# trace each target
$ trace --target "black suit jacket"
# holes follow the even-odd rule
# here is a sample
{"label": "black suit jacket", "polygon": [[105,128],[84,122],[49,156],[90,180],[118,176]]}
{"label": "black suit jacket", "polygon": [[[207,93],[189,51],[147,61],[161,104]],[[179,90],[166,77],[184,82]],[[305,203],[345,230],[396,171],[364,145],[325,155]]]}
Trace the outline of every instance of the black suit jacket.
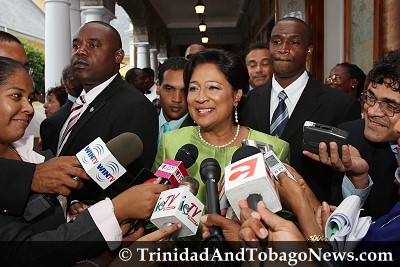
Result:
{"label": "black suit jacket", "polygon": [[393,183],[395,170],[397,169],[397,163],[396,158],[388,142],[376,143],[367,140],[364,135],[365,121],[361,119],[344,123],[340,127],[350,133],[349,139],[349,143],[358,149],[362,157],[366,160],[369,165],[369,174],[374,183],[371,191],[363,207],[362,215],[370,215],[375,220],[381,216],[388,213],[398,201],[397,190],[398,192],[398,186]]}
{"label": "black suit jacket", "polygon": [[[358,100],[339,91],[329,87],[314,79],[310,76],[308,82],[286,125],[281,138],[290,144],[290,163],[305,179],[320,201],[329,201],[341,193],[341,181],[337,181],[330,178],[332,169],[327,166],[306,157],[302,153],[303,125],[306,120],[333,126],[338,126],[342,122],[356,119],[361,117],[360,105]],[[270,102],[272,86],[272,80],[266,84],[258,87],[251,91],[245,104],[243,110],[239,114],[239,118],[243,124],[259,131],[270,134]]]}
{"label": "black suit jacket", "polygon": [[179,128],[182,128],[188,126],[195,126],[196,124],[195,125],[194,121],[190,115],[189,113],[188,115]]}
{"label": "black suit jacket", "polygon": [[40,126],[40,135],[42,142],[42,151],[50,149],[55,156],[58,151],[54,150],[58,141],[58,130],[64,121],[65,117],[69,115],[73,102],[67,99],[66,103],[56,112],[52,115],[43,120]]}
{"label": "black suit jacket", "polygon": [[28,200],[29,194],[31,187],[32,178],[36,167],[36,164],[1,158],[0,156],[0,170],[1,168],[0,177],[0,213],[3,214],[22,215],[25,209]]}
{"label": "black suit jacket", "polygon": [[[108,197],[112,198],[121,192],[127,189],[133,178],[139,173],[142,168],[146,168],[150,169],[154,160],[157,148],[158,122],[158,118],[156,110],[150,101],[139,91],[123,80],[119,74],[115,78],[90,104],[75,125],[61,151],[59,156],[65,156],[74,155],[95,139],[100,136],[105,143],[122,133],[127,132],[132,132],[138,135],[143,143],[143,151],[140,157],[127,167],[128,173],[124,175],[106,189],[102,190],[95,182],[85,182],[84,189],[72,192],[72,198],[79,200],[93,200],[98,201]],[[57,134],[58,137],[62,126],[69,116],[66,115]]]}
{"label": "black suit jacket", "polygon": [[74,223],[65,223],[64,214],[59,204],[48,210],[33,221],[27,223],[21,216],[13,216],[9,214],[0,214],[0,248],[2,252],[0,255],[0,260],[4,266],[70,266],[81,260],[93,257],[99,254],[108,248],[106,243],[101,233],[96,226],[88,210],[86,210],[79,215]]}

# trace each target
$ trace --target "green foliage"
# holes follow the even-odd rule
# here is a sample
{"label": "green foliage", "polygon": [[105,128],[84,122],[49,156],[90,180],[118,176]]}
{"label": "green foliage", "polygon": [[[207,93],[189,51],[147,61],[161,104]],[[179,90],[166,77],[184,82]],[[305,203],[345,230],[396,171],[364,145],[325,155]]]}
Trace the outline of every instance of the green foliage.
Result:
{"label": "green foliage", "polygon": [[33,79],[35,83],[35,87],[38,92],[43,93],[44,93],[45,83],[44,76],[45,64],[44,53],[42,52],[38,49],[29,44],[29,43],[22,41],[23,44],[25,49],[30,67],[33,69]]}

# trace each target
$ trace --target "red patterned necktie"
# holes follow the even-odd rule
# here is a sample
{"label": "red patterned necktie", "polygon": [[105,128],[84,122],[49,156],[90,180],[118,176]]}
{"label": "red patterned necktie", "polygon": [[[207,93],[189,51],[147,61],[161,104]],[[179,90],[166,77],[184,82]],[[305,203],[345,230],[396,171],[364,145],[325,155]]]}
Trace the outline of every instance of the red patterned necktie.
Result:
{"label": "red patterned necktie", "polygon": [[67,126],[63,134],[61,139],[60,146],[64,143],[65,139],[72,130],[74,127],[80,116],[81,110],[84,104],[85,104],[85,100],[83,95],[82,95],[78,98],[77,98],[72,107],[70,113],[70,118],[68,122]]}

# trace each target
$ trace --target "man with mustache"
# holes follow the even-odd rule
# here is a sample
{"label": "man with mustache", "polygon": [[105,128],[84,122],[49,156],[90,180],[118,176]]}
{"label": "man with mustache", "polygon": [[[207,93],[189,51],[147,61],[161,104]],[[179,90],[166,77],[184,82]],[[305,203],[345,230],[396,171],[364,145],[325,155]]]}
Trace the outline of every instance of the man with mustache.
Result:
{"label": "man with mustache", "polygon": [[255,43],[249,47],[245,53],[245,61],[246,65],[250,78],[249,80],[250,90],[267,83],[271,79],[272,75],[272,69],[270,63],[270,54],[269,49],[267,44],[263,43]]}
{"label": "man with mustache", "polygon": [[[143,151],[140,157],[125,168],[129,171],[106,189],[101,189],[95,182],[85,182],[84,190],[72,192],[72,198],[78,200],[91,200],[98,201],[107,197],[112,198],[129,187],[134,177],[144,168],[150,168],[154,160],[157,148],[157,113],[150,101],[140,92],[123,80],[119,72],[120,64],[124,57],[120,35],[113,27],[106,23],[98,21],[93,21],[85,24],[77,31],[73,40],[71,63],[74,78],[83,84],[84,89],[75,102],[81,104],[80,112],[72,112],[65,117],[58,132],[57,155],[74,155],[99,136],[105,143],[124,132],[131,132],[137,134],[143,142]],[[76,114],[77,118],[75,125],[71,124]]]}
{"label": "man with mustache", "polygon": [[183,127],[188,126],[194,126],[193,120],[188,113],[187,96],[183,79],[183,71],[187,60],[181,56],[167,59],[159,68],[158,73],[158,79],[156,83],[157,87],[156,92],[160,99],[161,109],[159,117],[159,133],[158,144],[159,144],[163,133]]}
{"label": "man with mustache", "polygon": [[[333,180],[328,174],[332,171],[326,166],[310,159],[302,154],[303,125],[305,121],[311,121],[328,125],[335,126],[343,122],[360,118],[361,114],[360,105],[356,99],[336,90],[330,88],[312,77],[306,70],[306,62],[311,59],[313,48],[311,44],[312,34],[310,27],[302,20],[291,17],[287,17],[280,20],[272,29],[269,47],[273,72],[272,80],[266,84],[250,92],[248,100],[243,111],[239,115],[245,125],[268,134],[276,135],[290,144],[291,165],[305,178],[308,184],[320,201],[333,199],[336,194],[340,194],[341,182]],[[275,111],[278,107],[282,108],[280,113]],[[276,116],[281,113],[284,116]],[[271,131],[271,123],[274,127]]]}

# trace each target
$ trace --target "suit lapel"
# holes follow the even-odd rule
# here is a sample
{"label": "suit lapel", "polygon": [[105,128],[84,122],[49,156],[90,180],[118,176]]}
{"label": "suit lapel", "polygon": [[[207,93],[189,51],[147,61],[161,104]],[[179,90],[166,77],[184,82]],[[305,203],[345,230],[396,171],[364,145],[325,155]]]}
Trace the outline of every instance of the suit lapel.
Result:
{"label": "suit lapel", "polygon": [[315,111],[321,104],[319,97],[324,93],[318,85],[314,84],[314,80],[310,77],[305,88],[288,121],[283,132],[282,137],[285,140],[289,140],[292,135],[300,128],[302,128],[304,123]]}
{"label": "suit lapel", "polygon": [[86,124],[94,114],[95,114],[105,105],[107,100],[115,94],[115,88],[119,86],[120,82],[123,81],[119,73],[116,78],[93,100],[89,105],[84,112],[80,117],[75,125],[62,149],[60,155],[62,155],[65,150],[74,140],[81,130]]}
{"label": "suit lapel", "polygon": [[272,83],[270,80],[270,82],[255,89],[253,97],[255,97],[254,103],[257,108],[253,109],[255,112],[253,115],[255,118],[256,123],[261,131],[269,134],[270,132],[270,101],[271,95]]}
{"label": "suit lapel", "polygon": [[196,125],[190,115],[189,113],[188,115],[179,128],[185,127],[188,126],[194,126]]}

